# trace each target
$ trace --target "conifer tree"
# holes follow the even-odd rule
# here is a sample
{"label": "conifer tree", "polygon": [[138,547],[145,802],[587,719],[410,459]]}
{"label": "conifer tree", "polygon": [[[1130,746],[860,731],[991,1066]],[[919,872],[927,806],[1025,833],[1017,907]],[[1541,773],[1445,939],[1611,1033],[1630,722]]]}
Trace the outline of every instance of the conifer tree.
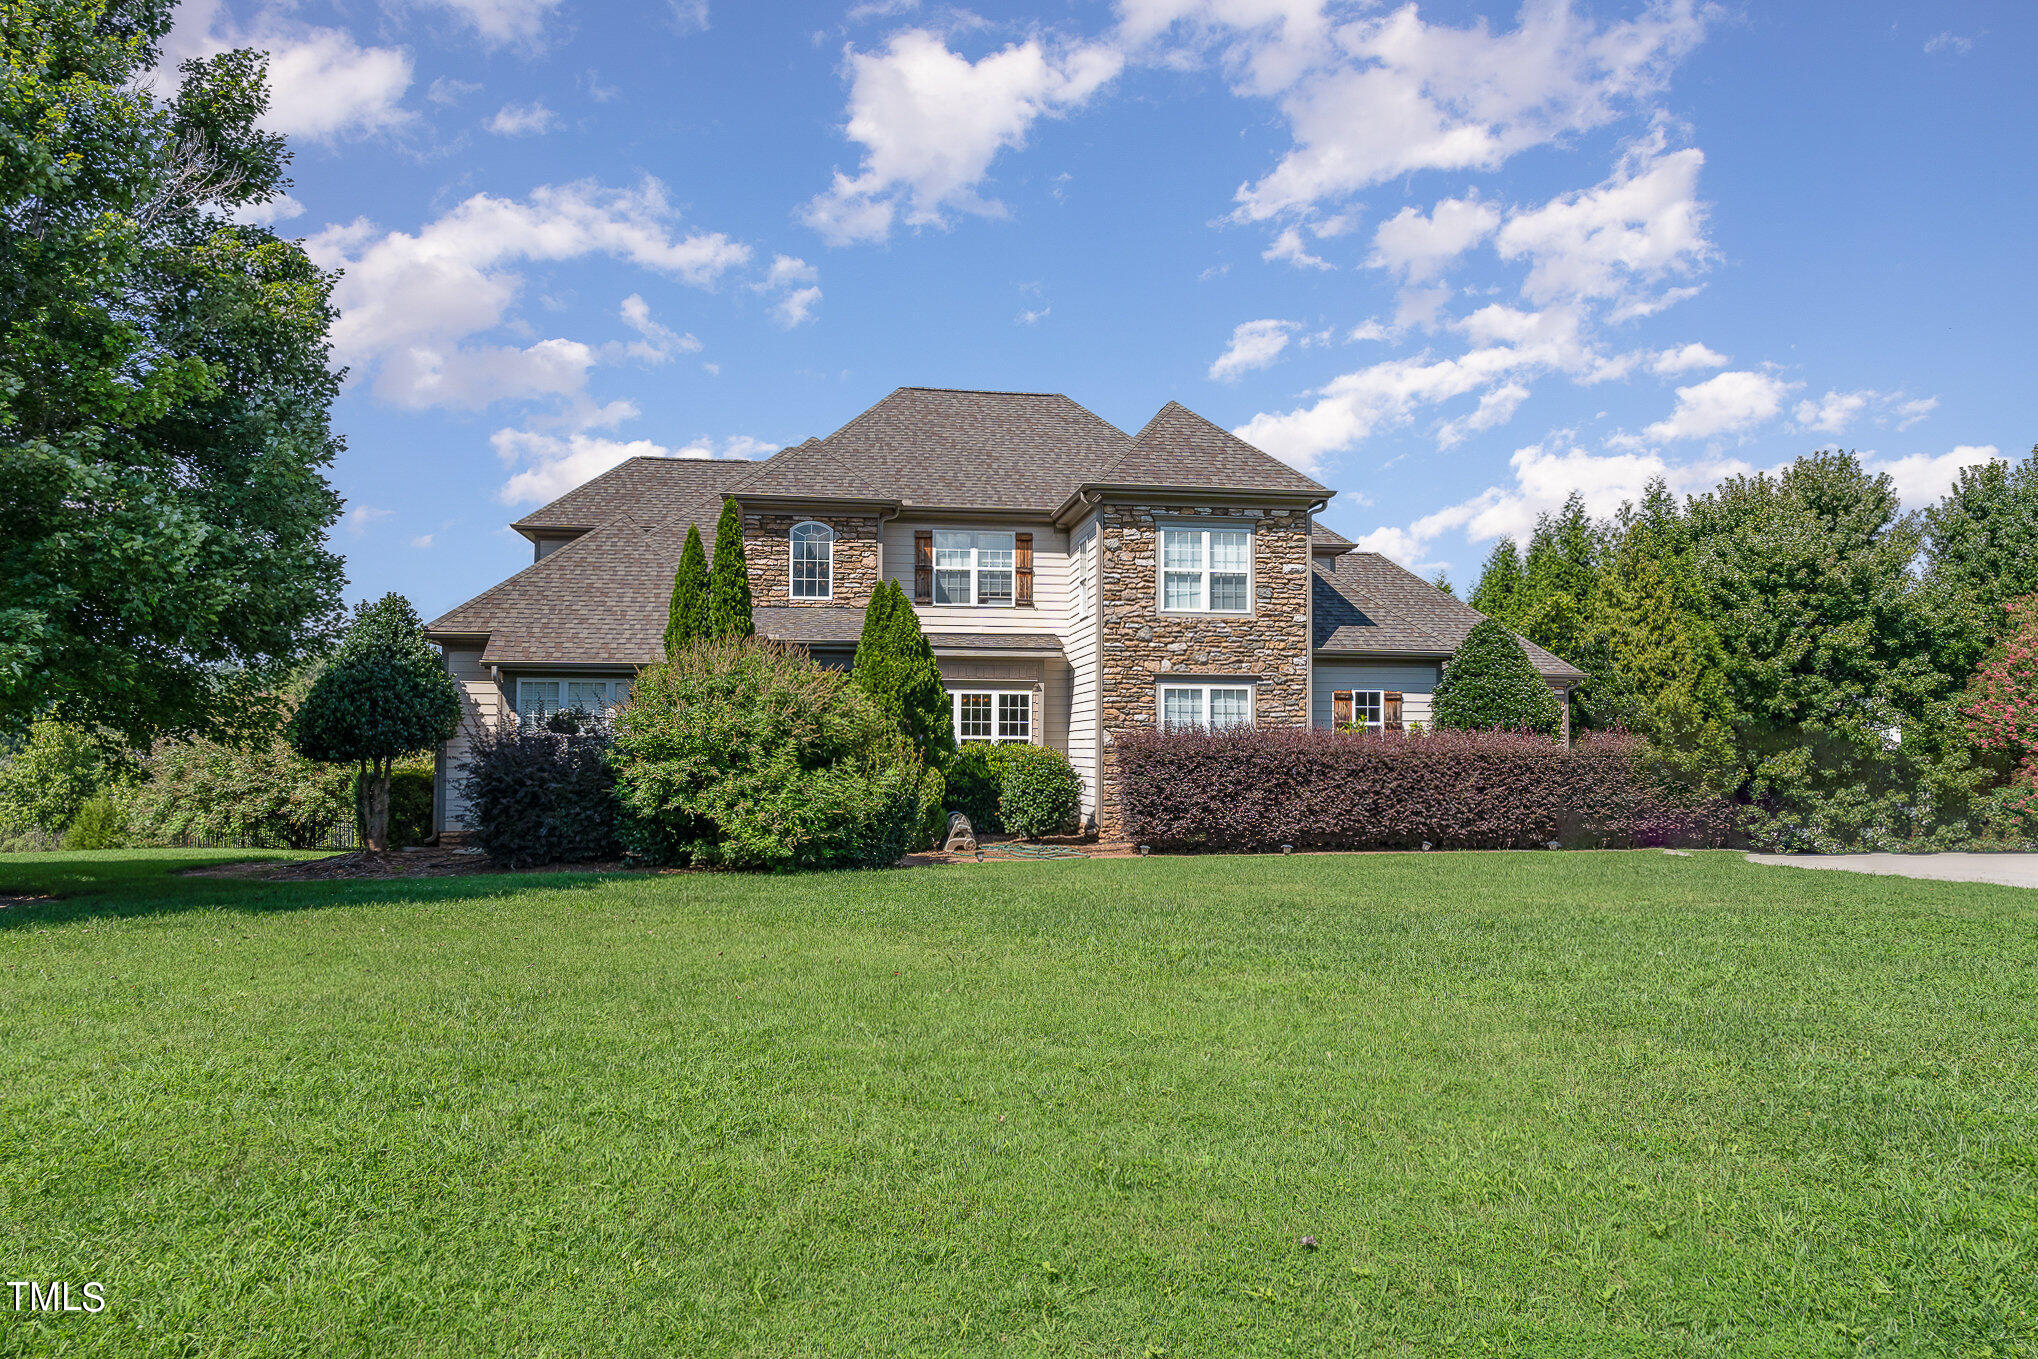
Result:
{"label": "conifer tree", "polygon": [[705,626],[707,635],[716,638],[749,637],[755,633],[750,585],[744,549],[742,515],[734,497],[726,499],[717,525]]}
{"label": "conifer tree", "polygon": [[1503,537],[1490,552],[1468,602],[1472,607],[1488,617],[1507,623],[1513,623],[1523,585],[1522,567],[1517,546],[1512,537]]}
{"label": "conifer tree", "polygon": [[691,524],[689,528],[675,576],[664,643],[668,658],[674,657],[689,644],[702,638],[706,633],[710,583],[707,559],[697,524]]}
{"label": "conifer tree", "polygon": [[1474,627],[1444,667],[1431,703],[1435,726],[1471,730],[1528,730],[1554,735],[1562,725],[1563,707],[1553,690],[1535,669],[1517,638],[1499,621],[1487,618]]}
{"label": "conifer tree", "polygon": [[853,680],[886,711],[930,764],[943,765],[954,746],[952,713],[936,660],[915,612],[897,581],[888,580],[881,585],[867,608],[864,634],[857,651]]}
{"label": "conifer tree", "polygon": [[1719,788],[1733,763],[1732,712],[1724,682],[1718,641],[1701,618],[1682,608],[1677,577],[1683,567],[1678,558],[1661,559],[1638,544],[1617,554],[1607,564],[1592,602],[1587,650],[1594,667],[1590,705],[1595,725],[1620,725],[1647,737],[1660,756],[1693,782]]}

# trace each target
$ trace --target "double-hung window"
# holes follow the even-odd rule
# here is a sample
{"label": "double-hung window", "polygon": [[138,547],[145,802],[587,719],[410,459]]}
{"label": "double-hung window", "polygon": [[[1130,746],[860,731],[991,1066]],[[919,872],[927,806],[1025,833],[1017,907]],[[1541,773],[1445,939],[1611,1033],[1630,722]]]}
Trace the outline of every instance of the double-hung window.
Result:
{"label": "double-hung window", "polygon": [[824,600],[832,597],[832,556],[835,534],[828,525],[812,521],[795,524],[790,533],[790,596],[794,599]]}
{"label": "double-hung window", "polygon": [[933,602],[937,605],[1013,606],[1014,602],[1015,566],[1015,534],[1011,532],[986,532],[938,530],[933,533]]}
{"label": "double-hung window", "polygon": [[[1384,728],[1386,708],[1384,691],[1349,691],[1349,713],[1339,712],[1339,725],[1354,729],[1380,730]],[[1345,707],[1341,703],[1335,705],[1340,708]],[[1346,696],[1341,694],[1334,697],[1341,698]]]}
{"label": "double-hung window", "polygon": [[631,684],[629,679],[520,679],[516,681],[516,711],[520,721],[524,726],[542,725],[547,718],[562,710],[577,710],[593,714],[619,706],[628,700]]}
{"label": "double-hung window", "polygon": [[1253,687],[1249,685],[1225,684],[1167,684],[1161,686],[1159,696],[1161,726],[1168,730],[1226,730],[1253,726]]}
{"label": "double-hung window", "polygon": [[1023,691],[952,691],[954,726],[958,742],[1023,743],[1031,741],[1031,692]]}
{"label": "double-hung window", "polygon": [[1077,546],[1071,556],[1071,570],[1074,576],[1072,593],[1073,617],[1088,618],[1093,607],[1095,586],[1095,555],[1096,537],[1093,532]]}
{"label": "double-hung window", "polygon": [[1251,530],[1241,529],[1164,526],[1160,531],[1161,583],[1161,606],[1164,611],[1246,613],[1251,607]]}

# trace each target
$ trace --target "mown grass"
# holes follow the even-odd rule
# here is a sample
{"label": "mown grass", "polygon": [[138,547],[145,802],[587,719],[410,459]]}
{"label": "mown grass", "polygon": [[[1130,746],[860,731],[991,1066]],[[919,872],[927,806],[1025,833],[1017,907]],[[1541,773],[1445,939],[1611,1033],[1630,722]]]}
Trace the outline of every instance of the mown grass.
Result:
{"label": "mown grass", "polygon": [[0,1353],[240,1355],[611,1355],[2031,1354],[2038,1351],[2038,899],[2012,889],[1754,867],[1730,855],[1526,854],[1161,859],[778,878],[545,876],[280,886],[173,876],[203,854],[0,857],[0,891],[66,894],[0,912],[0,1257],[7,1279],[104,1280],[104,1315],[0,1314]]}

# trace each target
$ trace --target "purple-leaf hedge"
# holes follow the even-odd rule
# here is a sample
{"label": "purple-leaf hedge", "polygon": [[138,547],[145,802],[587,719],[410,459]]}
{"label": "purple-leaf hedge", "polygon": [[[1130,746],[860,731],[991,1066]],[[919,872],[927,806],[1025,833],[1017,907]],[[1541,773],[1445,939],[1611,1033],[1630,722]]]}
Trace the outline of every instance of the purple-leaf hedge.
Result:
{"label": "purple-leaf hedge", "polygon": [[1416,734],[1255,729],[1231,733],[1128,732],[1115,737],[1128,835],[1155,848],[1229,850],[1303,849],[1534,848],[1554,842],[1579,849],[1724,844],[1731,819],[1726,804],[1689,795],[1648,764],[1639,739],[1591,734],[1567,750],[1547,737],[1528,733],[1438,731]]}

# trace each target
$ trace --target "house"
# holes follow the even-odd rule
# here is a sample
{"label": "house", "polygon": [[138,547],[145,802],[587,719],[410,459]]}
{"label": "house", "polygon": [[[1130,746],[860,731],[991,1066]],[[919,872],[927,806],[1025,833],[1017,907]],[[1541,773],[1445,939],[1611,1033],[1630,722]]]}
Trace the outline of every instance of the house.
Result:
{"label": "house", "polygon": [[[838,430],[755,462],[632,458],[512,525],[534,545],[531,566],[427,625],[476,722],[621,702],[637,668],[660,659],[674,569],[689,525],[698,525],[709,547],[725,497],[739,501],[759,635],[801,647],[827,665],[849,666],[871,592],[888,576],[907,589],[940,664],[960,740],[1046,744],[1064,751],[1084,779],[1086,820],[1114,829],[1111,733],[1152,724],[1399,727],[1426,720],[1440,667],[1481,615],[1413,574],[1312,522],[1334,492],[1172,401],[1132,436],[1060,394],[900,388]],[[456,786],[464,735],[439,752],[435,815],[439,831],[458,831],[464,811]],[[1583,674],[1533,645],[1535,666],[1561,692]]]}

